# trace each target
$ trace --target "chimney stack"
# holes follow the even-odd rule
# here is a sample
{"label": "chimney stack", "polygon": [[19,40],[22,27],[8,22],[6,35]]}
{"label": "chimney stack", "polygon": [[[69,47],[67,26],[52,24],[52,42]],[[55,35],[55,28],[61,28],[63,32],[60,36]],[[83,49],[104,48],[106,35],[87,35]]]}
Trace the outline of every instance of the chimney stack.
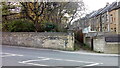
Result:
{"label": "chimney stack", "polygon": [[107,7],[109,4],[109,2],[107,2],[106,5]]}
{"label": "chimney stack", "polygon": [[117,4],[118,6],[120,1],[120,0],[116,0]]}

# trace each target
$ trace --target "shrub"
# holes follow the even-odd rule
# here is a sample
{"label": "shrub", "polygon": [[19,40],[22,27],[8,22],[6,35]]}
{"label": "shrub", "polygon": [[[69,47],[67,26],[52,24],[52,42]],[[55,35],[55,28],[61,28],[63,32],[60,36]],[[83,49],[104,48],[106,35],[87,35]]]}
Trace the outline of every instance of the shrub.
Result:
{"label": "shrub", "polygon": [[42,31],[45,32],[43,31],[52,32],[67,32],[67,31],[64,27],[63,25],[53,22],[45,21],[40,22],[41,24],[40,25],[41,31]]}
{"label": "shrub", "polygon": [[22,19],[18,19],[20,20],[16,20],[12,21],[7,24],[8,26],[8,31],[13,32],[33,32],[35,30],[34,25],[33,23],[28,20]]}
{"label": "shrub", "polygon": [[80,50],[80,45],[76,43],[74,45],[74,50]]}

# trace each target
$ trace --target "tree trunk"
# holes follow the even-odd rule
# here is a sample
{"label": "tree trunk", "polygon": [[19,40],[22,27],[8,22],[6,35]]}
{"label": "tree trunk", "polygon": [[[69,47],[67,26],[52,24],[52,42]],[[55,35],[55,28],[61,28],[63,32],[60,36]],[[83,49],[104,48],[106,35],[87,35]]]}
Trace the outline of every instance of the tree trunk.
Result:
{"label": "tree trunk", "polygon": [[38,32],[38,22],[36,21],[34,22],[35,32]]}

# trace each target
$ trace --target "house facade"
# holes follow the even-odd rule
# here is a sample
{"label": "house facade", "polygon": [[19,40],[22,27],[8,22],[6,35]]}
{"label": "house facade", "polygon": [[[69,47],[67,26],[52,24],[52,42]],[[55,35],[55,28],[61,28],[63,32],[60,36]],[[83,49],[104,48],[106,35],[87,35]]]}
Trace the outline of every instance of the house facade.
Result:
{"label": "house facade", "polygon": [[[119,47],[120,49],[120,2],[113,2],[112,4],[108,4],[108,2],[106,6],[96,11],[91,12],[93,13],[87,14],[84,18],[78,19],[80,20],[76,23],[80,23],[82,27],[81,26],[80,28],[84,30],[85,29],[88,27],[90,27],[90,28],[89,32],[85,33],[84,34],[84,43],[90,46],[92,50],[99,52],[110,53],[120,53],[118,49]],[[85,27],[82,26],[87,26]]]}
{"label": "house facade", "polygon": [[[90,25],[91,29],[91,31],[102,32],[108,32],[112,34],[120,34],[119,28],[120,24],[119,25],[120,21],[119,18],[120,20],[120,3],[118,2],[114,2],[111,4],[107,4],[105,7],[98,10],[94,12],[88,17],[89,21],[88,24]],[[80,23],[82,23],[81,21]]]}

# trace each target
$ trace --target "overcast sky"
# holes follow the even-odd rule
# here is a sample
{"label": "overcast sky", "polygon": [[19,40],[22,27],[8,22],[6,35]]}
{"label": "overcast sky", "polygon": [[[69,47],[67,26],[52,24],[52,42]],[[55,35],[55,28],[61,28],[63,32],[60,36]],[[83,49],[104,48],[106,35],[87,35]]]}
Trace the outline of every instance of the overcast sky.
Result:
{"label": "overcast sky", "polygon": [[107,2],[111,3],[110,4],[115,1],[117,0],[83,0],[88,10],[88,12],[89,12],[100,9],[101,8],[105,7]]}

